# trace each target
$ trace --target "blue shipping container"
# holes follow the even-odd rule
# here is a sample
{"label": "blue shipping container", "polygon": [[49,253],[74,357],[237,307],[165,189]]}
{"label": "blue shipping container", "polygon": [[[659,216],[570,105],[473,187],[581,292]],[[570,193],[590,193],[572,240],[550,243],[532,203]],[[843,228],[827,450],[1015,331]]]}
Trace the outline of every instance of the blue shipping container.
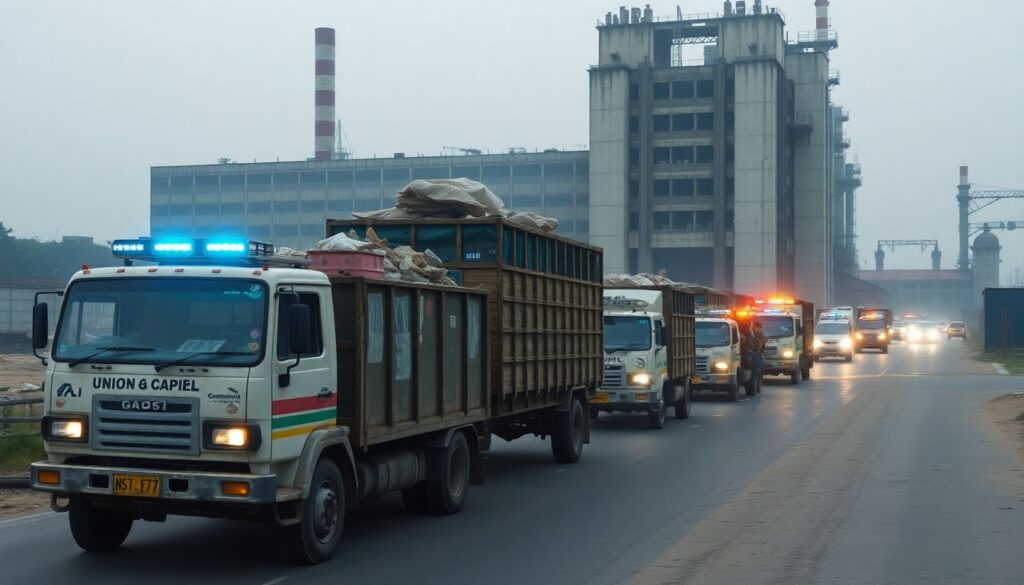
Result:
{"label": "blue shipping container", "polygon": [[1013,349],[1024,349],[1024,288],[988,288],[983,291],[984,305],[984,344],[985,350],[996,350],[1004,348]]}

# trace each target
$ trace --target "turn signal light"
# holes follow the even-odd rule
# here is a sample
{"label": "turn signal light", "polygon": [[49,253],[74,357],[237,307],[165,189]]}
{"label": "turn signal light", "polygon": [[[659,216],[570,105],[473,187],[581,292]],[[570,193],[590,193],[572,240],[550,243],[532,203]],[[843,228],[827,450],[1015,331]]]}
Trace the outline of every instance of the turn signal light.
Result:
{"label": "turn signal light", "polygon": [[232,496],[245,497],[249,495],[249,485],[247,482],[225,481],[222,484],[222,491],[224,495]]}
{"label": "turn signal light", "polygon": [[60,478],[60,471],[42,470],[37,473],[37,480],[39,484],[50,485],[58,485],[61,483]]}

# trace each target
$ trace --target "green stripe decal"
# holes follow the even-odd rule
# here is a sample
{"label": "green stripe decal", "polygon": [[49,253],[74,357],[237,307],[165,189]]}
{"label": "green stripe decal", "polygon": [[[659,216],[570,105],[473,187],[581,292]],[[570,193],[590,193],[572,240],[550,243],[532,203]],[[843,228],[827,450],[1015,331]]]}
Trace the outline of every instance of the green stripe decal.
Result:
{"label": "green stripe decal", "polygon": [[290,427],[317,422],[333,420],[336,414],[336,409],[332,408],[327,410],[309,412],[273,418],[272,423],[272,429],[278,429]]}

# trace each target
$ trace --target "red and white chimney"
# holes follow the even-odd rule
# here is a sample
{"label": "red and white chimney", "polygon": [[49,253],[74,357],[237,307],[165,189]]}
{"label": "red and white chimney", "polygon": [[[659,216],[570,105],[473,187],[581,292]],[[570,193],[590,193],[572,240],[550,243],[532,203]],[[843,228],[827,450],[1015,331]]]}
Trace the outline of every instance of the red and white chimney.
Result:
{"label": "red and white chimney", "polygon": [[830,27],[829,10],[830,0],[815,0],[816,14],[816,22],[817,40],[827,40]]}
{"label": "red and white chimney", "polygon": [[335,30],[331,28],[315,28],[315,160],[330,160],[335,142]]}

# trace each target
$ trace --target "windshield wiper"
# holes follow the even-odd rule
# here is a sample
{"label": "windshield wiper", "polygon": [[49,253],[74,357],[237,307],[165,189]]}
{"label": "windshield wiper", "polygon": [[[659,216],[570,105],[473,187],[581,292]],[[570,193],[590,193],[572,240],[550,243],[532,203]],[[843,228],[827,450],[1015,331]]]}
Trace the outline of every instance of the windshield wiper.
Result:
{"label": "windshield wiper", "polygon": [[236,356],[243,355],[250,356],[254,354],[250,352],[228,351],[204,351],[191,354],[177,360],[154,366],[155,371],[160,371],[166,368],[185,363],[196,357],[205,355],[224,356]]}
{"label": "windshield wiper", "polygon": [[82,363],[109,351],[122,351],[145,352],[155,351],[156,348],[128,346],[111,346],[109,347],[102,347],[92,354],[70,362],[68,367],[74,367]]}

